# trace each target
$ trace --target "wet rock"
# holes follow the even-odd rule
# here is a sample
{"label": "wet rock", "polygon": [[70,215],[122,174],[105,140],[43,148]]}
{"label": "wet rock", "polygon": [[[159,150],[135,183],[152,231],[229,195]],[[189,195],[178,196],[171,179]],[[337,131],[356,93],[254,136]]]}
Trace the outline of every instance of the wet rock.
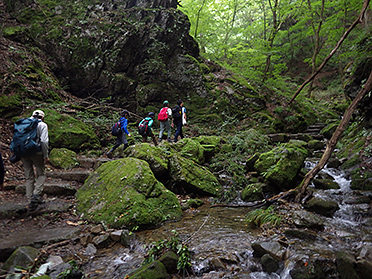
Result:
{"label": "wet rock", "polygon": [[225,265],[220,258],[215,257],[211,259],[210,263],[213,267],[213,269],[217,270],[222,269],[226,269],[226,266]]}
{"label": "wet rock", "polygon": [[179,257],[177,255],[174,251],[166,251],[159,259],[159,260],[165,267],[168,273],[171,274],[177,273],[177,266]]}
{"label": "wet rock", "polygon": [[134,233],[128,230],[122,230],[120,241],[121,244],[125,247],[129,247],[133,245],[136,237]]}
{"label": "wet rock", "polygon": [[23,246],[41,247],[44,243],[53,243],[73,238],[79,235],[81,229],[74,227],[75,228],[65,227],[60,228],[46,229],[39,229],[41,230],[34,229],[23,232],[17,233],[5,238],[0,239],[0,258],[4,260],[9,257],[11,253],[15,251],[18,247]]}
{"label": "wet rock", "polygon": [[110,238],[109,234],[101,234],[103,235],[99,235],[93,238],[92,242],[96,247],[100,249],[103,248],[107,247],[112,243],[112,239]]}
{"label": "wet rock", "polygon": [[88,233],[89,234],[86,234],[80,237],[80,244],[84,246],[86,246],[90,243],[92,242],[93,238],[92,234]]}
{"label": "wet rock", "polygon": [[83,255],[90,256],[94,256],[97,252],[98,251],[96,247],[93,243],[89,243],[86,248],[84,252],[83,251]]}
{"label": "wet rock", "polygon": [[261,257],[260,261],[262,265],[263,270],[266,272],[270,273],[274,272],[279,269],[279,265],[278,261],[271,256],[272,255],[266,254]]}
{"label": "wet rock", "polygon": [[354,191],[354,196],[348,197],[343,201],[347,204],[368,204],[372,201],[371,200],[368,196],[361,195],[357,195],[356,191]]}
{"label": "wet rock", "polygon": [[331,189],[340,189],[340,188],[339,184],[331,179],[314,179],[313,181],[315,188],[320,189],[326,190]]}
{"label": "wet rock", "polygon": [[342,165],[342,161],[336,158],[330,158],[327,164],[327,167],[330,168],[335,168],[335,169],[340,167]]}
{"label": "wet rock", "polygon": [[27,210],[26,205],[23,205],[11,203],[2,203],[4,204],[0,204],[0,218],[3,219],[18,218],[25,215],[27,212]]}
{"label": "wet rock", "polygon": [[291,279],[320,279],[339,278],[336,271],[336,267],[333,260],[316,255],[317,259],[310,259],[306,261],[299,261],[295,263],[295,265],[290,272]]}
{"label": "wet rock", "polygon": [[368,260],[368,261],[372,262],[372,245],[371,244],[367,245],[363,246],[363,247],[360,252],[359,257],[359,258]]}
{"label": "wet rock", "polygon": [[170,275],[168,274],[166,269],[164,265],[159,261],[155,261],[155,262],[145,265],[142,267],[136,270],[125,277],[125,278],[132,279],[141,279],[145,278],[158,279],[165,279],[169,278]]}
{"label": "wet rock", "polygon": [[83,274],[74,264],[70,263],[61,263],[53,268],[53,269],[49,274],[51,278],[52,279],[57,279],[61,278],[61,275],[59,274],[64,273],[69,275],[67,275],[68,277],[66,278],[75,279],[79,279],[83,277]]}
{"label": "wet rock", "polygon": [[312,213],[305,210],[297,210],[293,213],[292,218],[294,223],[297,227],[304,228],[314,229],[318,230],[322,230],[324,227],[323,221],[316,215]]}
{"label": "wet rock", "polygon": [[314,240],[317,238],[317,234],[315,232],[307,230],[291,229],[287,229],[289,230],[285,230],[284,233],[287,237],[292,237],[302,239],[307,239]]}
{"label": "wet rock", "polygon": [[278,261],[280,261],[284,260],[284,257],[286,253],[286,249],[278,242],[257,242],[252,244],[252,247],[254,251],[253,253],[254,257],[259,257],[260,259],[263,255],[268,254]]}
{"label": "wet rock", "polygon": [[308,148],[311,150],[322,150],[325,146],[324,142],[323,142],[319,140],[313,139],[308,142]]}
{"label": "wet rock", "polygon": [[120,242],[121,238],[121,237],[123,230],[116,230],[109,233],[111,239],[116,242]]}
{"label": "wet rock", "polygon": [[372,262],[365,260],[358,260],[356,263],[357,268],[358,272],[359,275],[361,279],[372,279]]}
{"label": "wet rock", "polygon": [[22,246],[15,250],[13,254],[7,259],[2,267],[2,269],[8,271],[12,271],[13,266],[14,267],[20,267],[24,269],[26,269],[34,263],[34,261],[38,255],[39,254],[39,250],[35,248],[28,246]]}
{"label": "wet rock", "polygon": [[336,265],[341,279],[360,279],[360,278],[357,271],[354,267],[356,266],[356,261],[355,257],[350,254],[343,252],[339,252],[336,256]]}
{"label": "wet rock", "polygon": [[263,199],[263,191],[266,186],[266,184],[262,183],[253,183],[255,184],[250,184],[242,191],[241,196],[244,201],[249,202],[261,200]]}
{"label": "wet rock", "polygon": [[90,230],[90,232],[94,234],[98,234],[104,231],[104,229],[102,225],[101,224],[97,224],[99,225],[93,226]]}
{"label": "wet rock", "polygon": [[313,198],[307,202],[306,207],[307,208],[312,211],[327,217],[332,217],[334,214],[339,208],[338,203],[334,201],[328,201],[320,199],[320,198],[315,197]]}

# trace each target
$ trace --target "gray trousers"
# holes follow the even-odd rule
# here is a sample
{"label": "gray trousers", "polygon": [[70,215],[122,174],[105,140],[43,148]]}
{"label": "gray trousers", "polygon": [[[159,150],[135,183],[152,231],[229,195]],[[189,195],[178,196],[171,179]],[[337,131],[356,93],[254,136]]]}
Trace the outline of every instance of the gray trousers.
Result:
{"label": "gray trousers", "polygon": [[171,137],[171,125],[169,119],[165,121],[161,121],[160,124],[160,128],[159,139],[161,140],[165,129],[167,129],[168,139]]}
{"label": "gray trousers", "polygon": [[[46,181],[45,168],[44,158],[42,152],[38,152],[33,155],[28,157],[22,157],[22,159],[26,180],[26,196],[30,202],[33,195],[41,195],[43,190],[45,181]],[[34,170],[34,165],[36,169],[36,176]]]}

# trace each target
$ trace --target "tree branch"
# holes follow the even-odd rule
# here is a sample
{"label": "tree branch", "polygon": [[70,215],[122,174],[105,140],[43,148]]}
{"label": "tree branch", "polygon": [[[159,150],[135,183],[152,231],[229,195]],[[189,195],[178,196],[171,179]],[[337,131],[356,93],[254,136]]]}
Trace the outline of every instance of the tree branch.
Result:
{"label": "tree branch", "polygon": [[334,48],[329,55],[325,58],[323,62],[315,72],[301,85],[287,105],[288,106],[290,105],[299,94],[305,86],[313,80],[320,72],[326,64],[332,57],[352,30],[354,29],[356,25],[363,22],[363,18],[365,17],[365,14],[369,4],[370,0],[365,0],[361,12],[359,16],[345,32]]}

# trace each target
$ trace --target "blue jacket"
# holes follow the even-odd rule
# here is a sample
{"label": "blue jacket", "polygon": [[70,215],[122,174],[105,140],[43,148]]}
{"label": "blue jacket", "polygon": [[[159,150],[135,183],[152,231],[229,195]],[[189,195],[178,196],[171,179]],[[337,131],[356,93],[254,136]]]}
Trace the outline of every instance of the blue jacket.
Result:
{"label": "blue jacket", "polygon": [[121,117],[120,119],[121,129],[127,134],[129,134],[129,132],[127,128],[128,124],[128,120],[124,117]]}

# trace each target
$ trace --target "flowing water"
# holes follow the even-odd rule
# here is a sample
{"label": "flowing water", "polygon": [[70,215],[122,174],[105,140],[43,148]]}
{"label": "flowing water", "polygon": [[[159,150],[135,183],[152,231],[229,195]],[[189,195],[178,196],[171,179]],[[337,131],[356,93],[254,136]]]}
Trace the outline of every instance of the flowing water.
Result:
{"label": "flowing water", "polygon": [[[136,240],[130,248],[125,248],[119,245],[102,252],[91,259],[84,268],[91,278],[123,278],[129,273],[140,266],[146,253],[148,245],[159,240],[168,239],[174,235],[171,231],[176,231],[179,237],[189,248],[193,261],[193,273],[184,278],[240,278],[263,279],[291,279],[289,272],[292,268],[295,261],[306,261],[310,258],[318,255],[331,257],[338,251],[357,251],[366,242],[372,242],[371,219],[365,217],[370,205],[366,203],[358,204],[351,202],[354,194],[350,187],[350,182],[342,172],[332,169],[325,169],[321,171],[332,177],[340,186],[339,190],[314,190],[314,195],[326,200],[334,200],[338,202],[340,207],[333,218],[322,217],[325,227],[324,231],[319,234],[316,241],[304,240],[298,240],[292,241],[288,248],[288,258],[281,267],[280,272],[268,274],[262,271],[259,261],[253,257],[252,243],[258,241],[264,241],[265,237],[260,230],[255,230],[248,227],[244,221],[244,217],[250,209],[246,207],[233,208],[225,207],[211,207],[207,204],[191,212],[185,212],[182,221],[166,224],[160,228],[136,233]],[[216,271],[216,262],[222,263],[226,268]],[[315,163],[307,161],[307,168],[312,168]],[[275,235],[269,239],[275,240]]]}

